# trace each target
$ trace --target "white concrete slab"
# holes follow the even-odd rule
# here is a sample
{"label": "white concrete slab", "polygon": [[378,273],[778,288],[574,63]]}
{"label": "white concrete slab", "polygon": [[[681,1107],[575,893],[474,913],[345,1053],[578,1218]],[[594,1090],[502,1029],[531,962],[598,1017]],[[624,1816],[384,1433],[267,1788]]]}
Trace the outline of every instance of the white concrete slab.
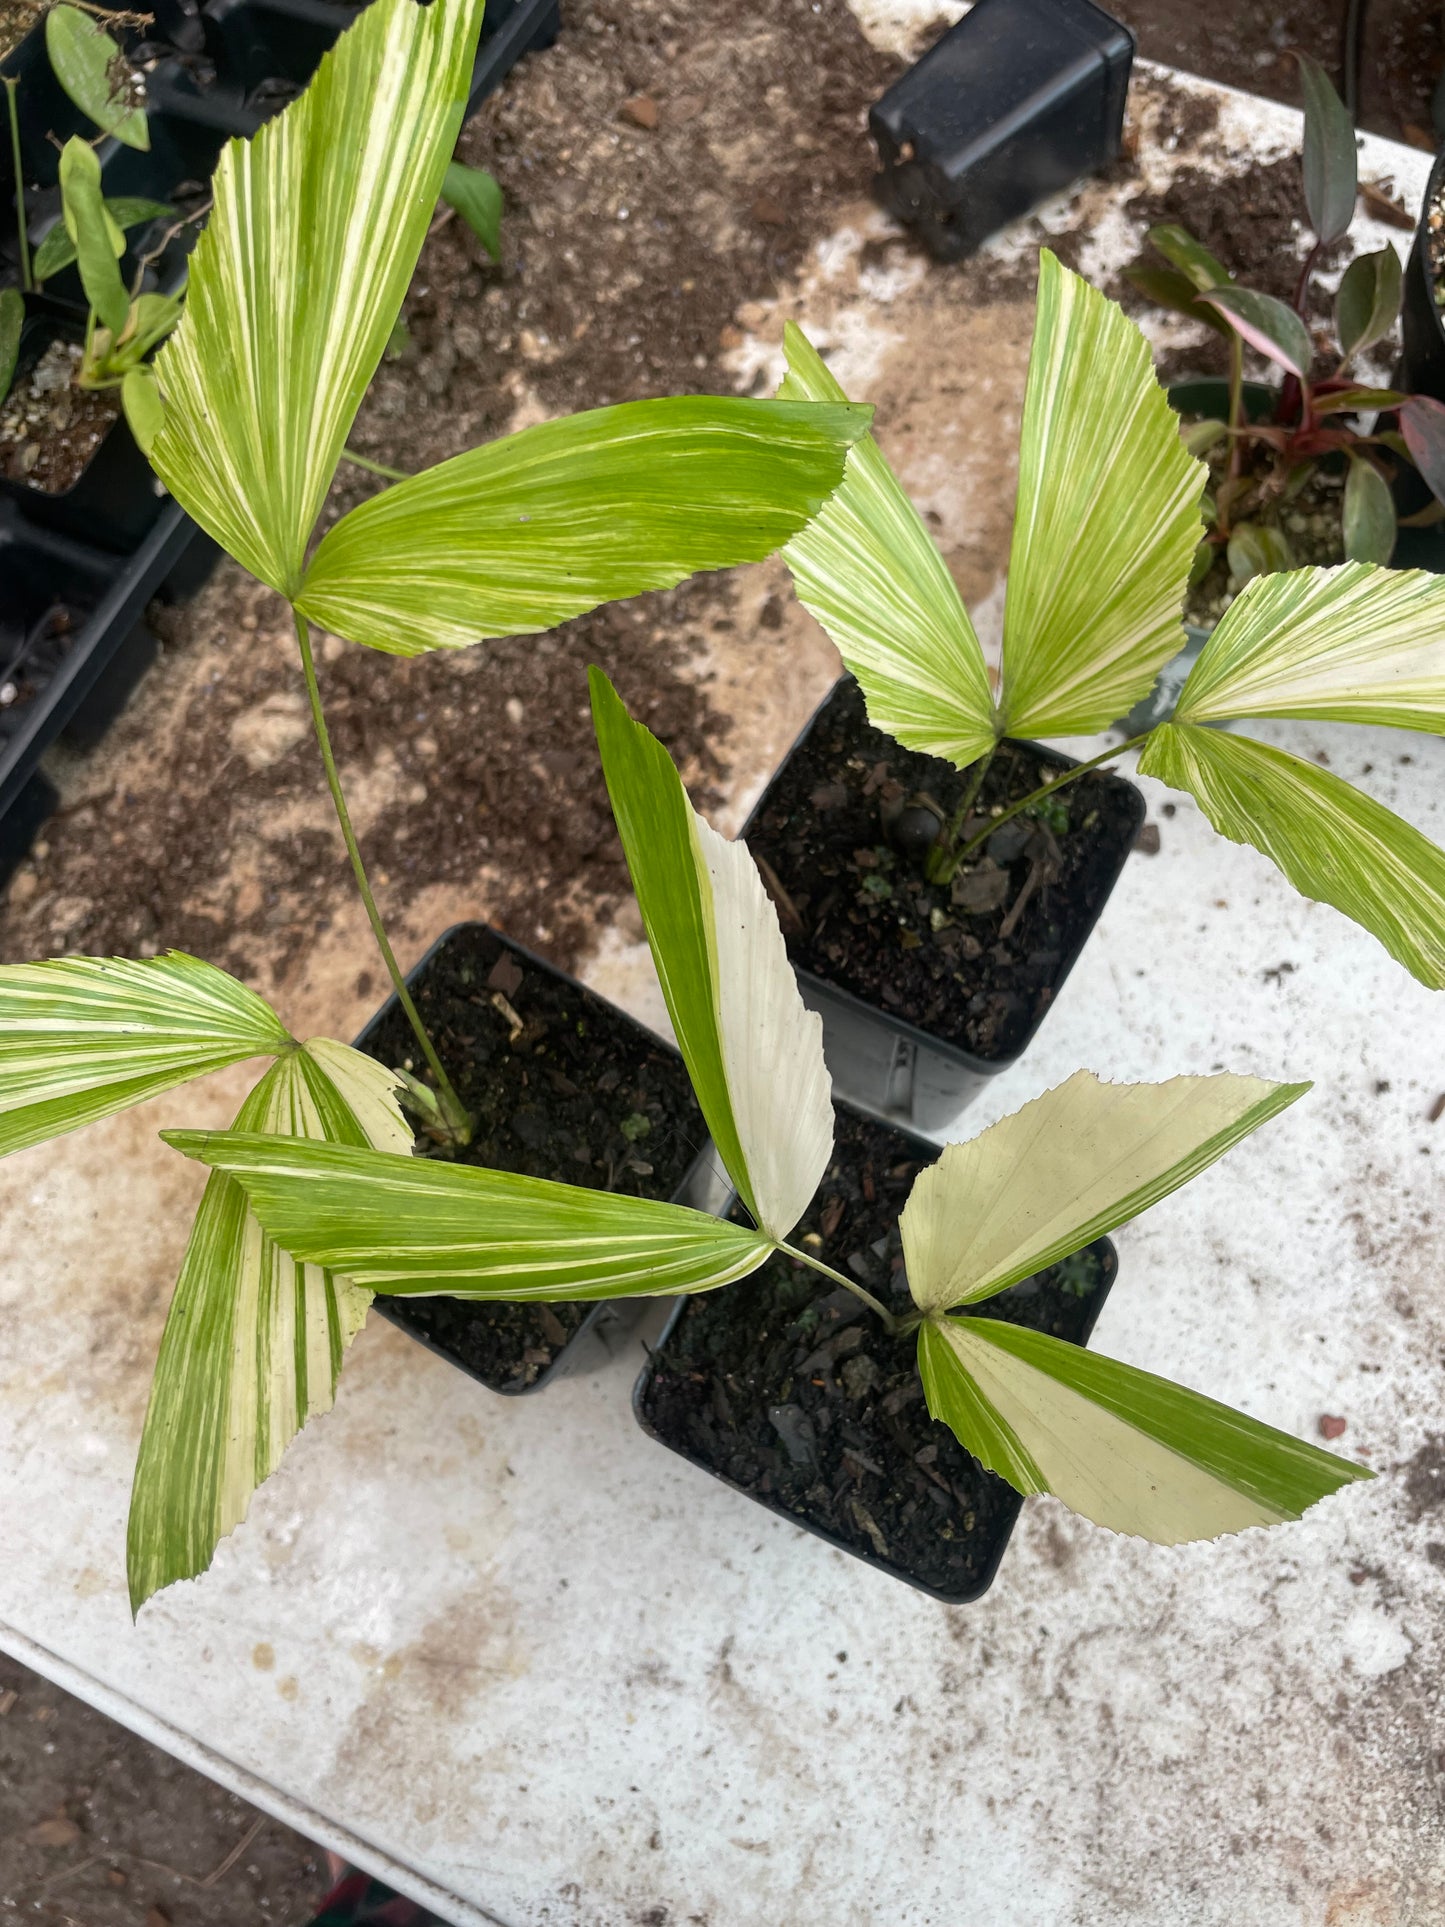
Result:
{"label": "white concrete slab", "polygon": [[[1444,1732],[1439,1683],[1445,1652],[1445,1479],[1431,1450],[1445,1391],[1445,1125],[1426,1118],[1445,1081],[1442,1008],[1348,923],[1293,896],[1263,859],[1219,841],[1181,799],[1155,858],[1132,861],[1060,1004],[1027,1057],[970,1115],[973,1129],[1084,1063],[1121,1078],[1229,1068],[1316,1078],[1310,1099],[1118,1239],[1122,1271],[1095,1342],[1311,1436],[1326,1411],[1348,1421],[1339,1446],[1382,1471],[1291,1529],[1165,1553],[1084,1527],[1051,1502],[1031,1502],[993,1591],[975,1608],[946,1610],[803,1536],[644,1440],[627,1409],[639,1348],[608,1372],[525,1401],[496,1399],[377,1323],[358,1340],[333,1416],[309,1428],[202,1581],[166,1593],[132,1627],[123,1596],[124,1513],[149,1368],[182,1245],[195,1174],[148,1149],[161,1122],[227,1117],[240,1087],[235,1074],[0,1169],[0,1645],[457,1921],[519,1927],[953,1927],[1425,1927],[1445,1916]],[[1445,749],[1435,740],[1282,725],[1274,737],[1329,761],[1445,840]],[[880,367],[909,335],[882,291],[826,278],[847,237],[818,257],[818,302],[881,330]],[[1289,144],[1298,124],[1284,110],[1231,99],[1241,142]],[[620,932],[593,974],[647,1011],[651,995]],[[1426,157],[1372,142],[1366,159],[1417,196]],[[948,421],[915,423],[917,461]]]}

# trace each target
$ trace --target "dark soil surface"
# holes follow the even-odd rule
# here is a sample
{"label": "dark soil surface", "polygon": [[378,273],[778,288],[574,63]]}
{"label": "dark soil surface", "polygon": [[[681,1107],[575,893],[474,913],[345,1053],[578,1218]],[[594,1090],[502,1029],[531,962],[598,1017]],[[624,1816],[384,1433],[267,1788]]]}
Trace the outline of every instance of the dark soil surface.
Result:
{"label": "dark soil surface", "polygon": [[[1346,0],[1272,0],[1265,6],[1237,0],[1203,8],[1194,0],[1110,0],[1109,11],[1138,34],[1141,55],[1256,93],[1299,105],[1299,84],[1294,52],[1309,52],[1323,64],[1338,89],[1343,87],[1341,56]],[[1360,52],[1360,126],[1429,149],[1438,144],[1432,130],[1431,95],[1445,63],[1445,27],[1439,0],[1368,0]]]}
{"label": "dark soil surface", "polygon": [[302,1927],[328,1884],[321,1856],[306,1840],[0,1653],[0,1921],[43,1921],[49,1927],[156,1927]]}
{"label": "dark soil surface", "polygon": [[[677,1191],[708,1135],[679,1054],[604,999],[519,957],[485,925],[468,925],[449,938],[412,990],[460,1099],[478,1119],[474,1141],[459,1157],[467,1163],[632,1195],[668,1199]],[[406,1328],[441,1349],[494,1390],[519,1391],[534,1385],[596,1306],[589,1303],[512,1304],[430,1297],[392,1300],[386,1309]],[[381,1061],[419,1072],[415,1040],[399,1008],[382,1018],[363,1046]]]}
{"label": "dark soil surface", "polygon": [[40,17],[41,7],[38,0],[0,0],[0,60],[4,59],[21,41]]}
{"label": "dark soil surface", "polygon": [[80,346],[58,340],[50,345],[27,372],[20,374],[0,406],[0,474],[49,494],[62,494],[76,483],[120,413],[118,391],[81,389],[73,380],[81,359]]}
{"label": "dark soil surface", "polygon": [[[1009,1484],[983,1469],[927,1410],[916,1361],[916,1338],[891,1338],[864,1303],[793,1260],[779,1256],[741,1283],[690,1299],[648,1367],[640,1408],[658,1438],[745,1492],[899,1575],[956,1599],[975,1595],[991,1577],[1021,1502]],[[933,1146],[839,1105],[834,1159],[792,1242],[806,1244],[894,1309],[910,1310],[897,1222],[917,1172],[933,1160]],[[978,1307],[980,1312],[1083,1343],[1112,1280],[1112,1249],[1103,1242]]]}
{"label": "dark soil surface", "polygon": [[[928,883],[922,862],[936,820],[916,799],[930,799],[946,819],[960,803],[970,778],[947,761],[910,752],[867,723],[861,691],[846,677],[766,791],[747,833],[748,846],[769,871],[792,962],[833,986],[896,1014],[950,1044],[991,1061],[1017,1053],[1047,1011],[1116,879],[1142,821],[1142,804],[1132,785],[1110,774],[1091,771],[1038,814],[1012,818],[947,885]],[[1068,768],[1068,759],[1027,745],[1004,743],[996,755],[964,830],[971,838],[992,816]]]}

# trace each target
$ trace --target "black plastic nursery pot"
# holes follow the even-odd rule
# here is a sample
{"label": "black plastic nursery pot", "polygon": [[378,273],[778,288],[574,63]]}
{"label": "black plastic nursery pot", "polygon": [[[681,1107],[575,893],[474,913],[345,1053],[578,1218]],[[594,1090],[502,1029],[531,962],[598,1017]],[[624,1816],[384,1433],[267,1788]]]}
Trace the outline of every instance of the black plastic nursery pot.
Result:
{"label": "black plastic nursery pot", "polygon": [[873,107],[868,118],[882,166],[875,185],[880,200],[942,260],[965,256],[1006,223],[1118,156],[1135,42],[1131,32],[1090,0],[975,0],[975,4]]}
{"label": "black plastic nursery pot", "polygon": [[[446,931],[409,976],[408,985],[461,1100],[478,1119],[475,1138],[457,1160],[540,1178],[698,1206],[727,1201],[711,1176],[707,1131],[679,1053],[626,1013],[484,923],[465,923]],[[527,1393],[605,1360],[639,1316],[646,1300],[546,1304],[378,1295],[376,1305],[384,1316],[490,1389],[505,1394]],[[394,995],[357,1039],[357,1047],[383,1063],[419,1071],[417,1042]]]}
{"label": "black plastic nursery pot", "polygon": [[[947,1428],[929,1417],[917,1365],[916,1337],[892,1338],[861,1300],[780,1254],[751,1277],[714,1292],[680,1299],[635,1387],[634,1412],[648,1436],[825,1542],[951,1605],[976,1600],[994,1577],[1022,1502],[1009,1484],[981,1468]],[[909,1309],[897,1221],[917,1173],[936,1160],[939,1147],[838,1103],[835,1153],[812,1204],[789,1242],[807,1244],[895,1310]],[[1104,1238],[1074,1257],[972,1309],[1082,1344],[1088,1339],[1117,1271],[1115,1248]]]}
{"label": "black plastic nursery pot", "polygon": [[207,574],[217,551],[172,501],[164,504],[156,524],[133,555],[123,559],[27,521],[11,502],[0,502],[0,879],[10,874],[54,800],[54,791],[38,768],[45,749],[62,733],[79,749],[93,746],[123,706],[156,653],[156,642],[143,617],[152,597],[174,602],[194,593]]}
{"label": "black plastic nursery pot", "polygon": [[[772,891],[805,1001],[823,1015],[830,1070],[842,1095],[875,1111],[930,1129],[976,1094],[984,1081],[1018,1059],[1047,1013],[1099,917],[1141,828],[1146,810],[1140,791],[1119,776],[1091,771],[1062,793],[1055,827],[1022,815],[1002,827],[950,887],[926,882],[922,856],[934,829],[928,805],[949,816],[963,796],[968,776],[944,760],[910,751],[868,723],[862,692],[851,676],[836,683],[769,783],[742,832]],[[965,827],[977,831],[994,811],[1075,765],[1071,758],[1031,743],[1002,743]],[[909,828],[921,832],[922,847],[902,837]]]}

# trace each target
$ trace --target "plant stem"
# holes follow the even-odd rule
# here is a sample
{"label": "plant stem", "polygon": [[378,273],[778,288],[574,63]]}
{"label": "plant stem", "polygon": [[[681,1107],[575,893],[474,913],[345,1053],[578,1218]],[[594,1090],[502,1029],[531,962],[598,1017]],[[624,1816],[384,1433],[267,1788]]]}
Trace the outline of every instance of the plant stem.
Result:
{"label": "plant stem", "polygon": [[13,76],[0,76],[6,89],[9,126],[15,176],[15,193],[17,232],[21,266],[22,286],[24,292],[33,292],[34,288],[24,201],[24,186],[17,102],[18,78]]}
{"label": "plant stem", "polygon": [[1118,757],[1131,748],[1146,741],[1150,732],[1145,732],[1078,764],[1050,783],[1041,786],[1005,809],[996,817],[990,818],[986,826],[964,845],[957,855],[960,864],[975,850],[987,841],[1000,826],[1045,798],[1054,794],[1088,772]]}
{"label": "plant stem", "polygon": [[980,792],[997,749],[996,743],[974,765],[963,795],[944,832],[930,852],[926,868],[930,882],[947,882],[956,872],[958,865],[957,844],[970,811]]}
{"label": "plant stem", "polygon": [[880,1318],[890,1335],[899,1336],[912,1327],[908,1322],[894,1314],[862,1286],[805,1251],[780,1240],[778,1249],[846,1289],[862,1302]]}
{"label": "plant stem", "polygon": [[367,876],[343,792],[320,699],[308,623],[299,610],[292,608],[312,719],[333,804],[368,920],[399,1002],[406,1015],[436,1082],[444,1121],[457,1143],[464,1144],[470,1141],[472,1121],[455,1092],[413,1000],[389,941]]}
{"label": "plant stem", "polygon": [[342,459],[372,474],[392,482],[402,482],[412,478],[404,472],[377,462],[354,451],[345,446],[342,451]]}
{"label": "plant stem", "polygon": [[[1230,453],[1227,473],[1230,481],[1236,481],[1242,473],[1244,455],[1243,436],[1243,338],[1231,330],[1230,341],[1229,407]],[[1228,505],[1220,522],[1220,534],[1228,536]]]}

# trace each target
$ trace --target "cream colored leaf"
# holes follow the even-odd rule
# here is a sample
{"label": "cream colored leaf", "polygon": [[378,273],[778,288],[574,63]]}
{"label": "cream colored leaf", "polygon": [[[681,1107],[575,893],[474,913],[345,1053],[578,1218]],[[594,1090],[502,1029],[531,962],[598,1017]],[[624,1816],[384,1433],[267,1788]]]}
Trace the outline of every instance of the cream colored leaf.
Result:
{"label": "cream colored leaf", "polygon": [[[945,756],[963,768],[993,748],[996,738],[994,703],[980,646],[956,586],[931,535],[870,435],[850,449],[842,484],[815,517],[783,549],[801,600],[824,628],[864,691],[871,722],[915,750]],[[779,391],[779,399],[840,403],[848,398],[800,329],[790,322],[784,333],[789,372]]]}
{"label": "cream colored leaf", "polygon": [[153,448],[153,463],[175,498],[226,550],[263,581],[293,598],[302,578],[306,547],[357,408],[389,338],[432,215],[467,99],[483,0],[374,0],[326,55],[306,92],[249,140],[229,142],[212,177],[213,207],[192,259],[183,321],[154,364],[167,409]]}
{"label": "cream colored leaf", "polygon": [[693,811],[669,754],[644,726],[632,719],[604,674],[595,667],[589,673],[594,720],[608,790],[669,1014],[701,1108],[725,1167],[753,1217],[770,1236],[783,1239],[807,1207],[828,1163],[833,1139],[831,1088],[823,1057],[821,1019],[803,1006],[774,910],[746,846],[724,840]]}
{"label": "cream colored leaf", "polygon": [[[244,1519],[254,1489],[268,1477],[306,1418],[331,1408],[344,1353],[364,1320],[372,1294],[323,1268],[297,1263],[263,1232],[237,1182],[219,1170],[208,1179],[165,1326],[135,1476],[128,1530],[128,1561],[133,1611],[158,1589],[207,1569],[218,1541]],[[236,1118],[237,1128],[402,1154],[413,1140],[397,1104],[393,1074],[344,1045],[318,1038],[282,1057],[256,1087]]]}
{"label": "cream colored leaf", "polygon": [[1018,492],[1006,598],[1002,713],[1010,735],[1092,734],[1126,712],[1151,689],[1158,670],[1183,646],[1182,606],[1201,529],[1199,505],[1207,470],[1182,447],[1177,420],[1155,376],[1148,343],[1120,308],[1043,250],[1040,257],[1038,311],[1025,399]]}
{"label": "cream colored leaf", "polygon": [[1445,582],[1437,575],[1352,562],[1336,568],[1278,572],[1255,576],[1229,607],[1191,671],[1171,720],[1182,725],[1248,717],[1294,717],[1381,724],[1445,734]]}
{"label": "cream colored leaf", "polygon": [[920,1331],[920,1369],[931,1415],[949,1425],[969,1452],[1025,1494],[1049,1493],[1095,1524],[1166,1545],[1206,1539],[1297,1518],[1311,1505],[1348,1483],[1373,1476],[1368,1469],[1312,1446],[1177,1384],[1030,1329],[982,1316],[930,1319]]}
{"label": "cream colored leaf", "polygon": [[1183,1185],[1310,1087],[1226,1074],[1176,1078],[1161,1084],[1108,1084],[1084,1070],[963,1144],[949,1144],[914,1185],[900,1222],[910,1290],[918,1306],[928,1313],[987,1298],[1083,1247]]}

